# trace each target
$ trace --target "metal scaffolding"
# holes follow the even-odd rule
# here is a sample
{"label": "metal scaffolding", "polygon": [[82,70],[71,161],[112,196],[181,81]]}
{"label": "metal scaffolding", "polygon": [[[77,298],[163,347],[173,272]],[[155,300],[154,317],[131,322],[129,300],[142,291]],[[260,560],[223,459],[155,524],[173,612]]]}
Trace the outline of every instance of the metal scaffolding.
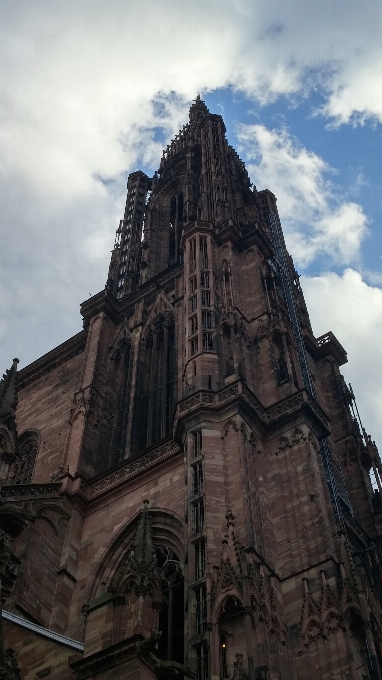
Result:
{"label": "metal scaffolding", "polygon": [[[304,341],[301,330],[300,322],[296,307],[291,278],[285,255],[284,243],[281,224],[277,211],[267,211],[268,222],[271,232],[271,237],[275,253],[271,263],[281,281],[289,318],[293,328],[298,358],[304,387],[312,397],[316,399],[316,393],[313,384],[306,354]],[[325,473],[334,513],[337,521],[341,520],[341,508],[344,507],[353,517],[353,512],[340,465],[336,458],[332,456],[327,440],[322,438],[320,444]]]}

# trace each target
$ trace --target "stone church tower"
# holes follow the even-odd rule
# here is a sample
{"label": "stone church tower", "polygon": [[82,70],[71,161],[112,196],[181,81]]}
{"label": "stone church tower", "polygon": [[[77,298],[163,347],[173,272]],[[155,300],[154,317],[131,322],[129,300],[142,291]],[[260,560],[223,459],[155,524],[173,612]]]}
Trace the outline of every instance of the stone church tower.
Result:
{"label": "stone church tower", "polygon": [[120,221],[105,289],[82,304],[83,331],[17,373],[17,359],[0,384],[1,502],[0,567],[3,609],[1,653],[2,678],[128,680],[193,677],[199,680],[382,680],[382,486],[382,467],[376,447],[361,425],[352,390],[345,383],[339,367],[347,361],[346,351],[331,332],[318,338],[313,335],[298,276],[285,246],[274,194],[252,187],[243,163],[226,141],[224,121],[198,97],[191,107],[188,122],[165,151],[153,179],[138,171],[129,175],[124,219]]}

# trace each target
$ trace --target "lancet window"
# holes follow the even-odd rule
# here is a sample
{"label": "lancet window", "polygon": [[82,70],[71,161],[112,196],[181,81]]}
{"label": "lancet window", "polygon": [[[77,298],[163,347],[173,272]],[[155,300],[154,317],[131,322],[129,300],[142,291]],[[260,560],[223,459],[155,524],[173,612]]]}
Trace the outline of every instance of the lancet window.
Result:
{"label": "lancet window", "polygon": [[145,339],[141,348],[138,381],[138,393],[136,403],[135,429],[134,436],[134,450],[139,451],[159,441],[170,434],[174,403],[174,351],[175,329],[173,318],[166,318],[160,314],[152,329]]}
{"label": "lancet window", "polygon": [[116,365],[119,369],[116,400],[116,409],[114,419],[113,437],[110,464],[114,465],[123,460],[126,443],[127,426],[129,410],[129,396],[131,361],[131,346],[129,342],[125,342],[122,346],[116,358]]}
{"label": "lancet window", "polygon": [[158,644],[158,652],[162,657],[183,663],[184,657],[184,578],[177,555],[170,549],[165,546],[158,546],[155,551],[157,566],[161,575],[162,587],[162,600],[159,615],[159,629],[162,633],[161,637]]}
{"label": "lancet window", "polygon": [[168,232],[169,236],[168,247],[168,251],[169,265],[176,261],[178,259],[179,255],[180,233],[179,232],[180,228],[183,223],[184,205],[184,200],[183,193],[181,191],[176,195],[172,196],[170,203],[170,213],[169,228]]}
{"label": "lancet window", "polygon": [[20,441],[18,448],[19,456],[14,464],[10,481],[13,484],[27,484],[31,482],[36,459],[38,447],[38,443],[35,433],[32,432],[29,434],[25,432]]}
{"label": "lancet window", "polygon": [[227,376],[234,372],[234,359],[232,337],[232,330],[229,325],[225,324],[223,328],[223,332],[222,336],[223,346],[224,376]]}

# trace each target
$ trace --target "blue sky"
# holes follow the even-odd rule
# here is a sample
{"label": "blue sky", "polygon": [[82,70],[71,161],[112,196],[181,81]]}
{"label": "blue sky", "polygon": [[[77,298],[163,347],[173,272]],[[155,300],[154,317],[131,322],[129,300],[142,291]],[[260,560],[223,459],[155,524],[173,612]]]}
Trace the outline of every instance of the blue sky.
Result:
{"label": "blue sky", "polygon": [[354,387],[366,429],[382,446],[382,238],[381,234],[382,6],[380,0],[148,0],[46,1],[0,0],[1,114],[2,118],[1,181],[0,361],[4,369],[18,356],[22,367],[80,330],[79,303],[104,287],[117,224],[123,214],[127,173],[138,168],[150,173],[158,167],[162,149],[187,120],[189,102],[200,92],[211,111],[223,114],[229,140],[246,163],[251,179],[259,189],[268,188],[276,194],[287,245],[298,268],[316,336],[331,329],[348,351],[349,362],[342,371]]}

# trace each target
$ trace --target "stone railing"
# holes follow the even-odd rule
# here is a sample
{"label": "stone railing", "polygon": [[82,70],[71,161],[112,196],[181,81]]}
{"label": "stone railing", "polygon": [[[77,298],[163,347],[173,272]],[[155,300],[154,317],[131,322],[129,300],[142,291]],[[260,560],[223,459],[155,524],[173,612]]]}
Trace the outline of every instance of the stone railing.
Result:
{"label": "stone railing", "polygon": [[21,497],[27,497],[44,496],[48,495],[58,496],[61,488],[61,482],[55,482],[51,483],[37,483],[23,484],[5,485],[1,488],[0,495],[2,498]]}
{"label": "stone railing", "polygon": [[134,459],[128,459],[123,466],[111,472],[100,479],[88,485],[85,483],[81,488],[82,493],[86,496],[88,500],[92,500],[100,495],[126,481],[154,466],[171,458],[181,452],[179,446],[173,442],[169,442],[150,451]]}
{"label": "stone railing", "polygon": [[176,421],[190,413],[200,408],[215,408],[240,398],[252,408],[265,426],[279,419],[289,415],[297,411],[306,406],[311,410],[320,421],[327,431],[329,428],[329,422],[324,412],[317,403],[308,393],[306,390],[301,390],[291,395],[279,402],[267,408],[265,408],[257,397],[241,382],[241,381],[237,381],[216,393],[200,391],[188,397],[179,403],[177,407],[176,417]]}

